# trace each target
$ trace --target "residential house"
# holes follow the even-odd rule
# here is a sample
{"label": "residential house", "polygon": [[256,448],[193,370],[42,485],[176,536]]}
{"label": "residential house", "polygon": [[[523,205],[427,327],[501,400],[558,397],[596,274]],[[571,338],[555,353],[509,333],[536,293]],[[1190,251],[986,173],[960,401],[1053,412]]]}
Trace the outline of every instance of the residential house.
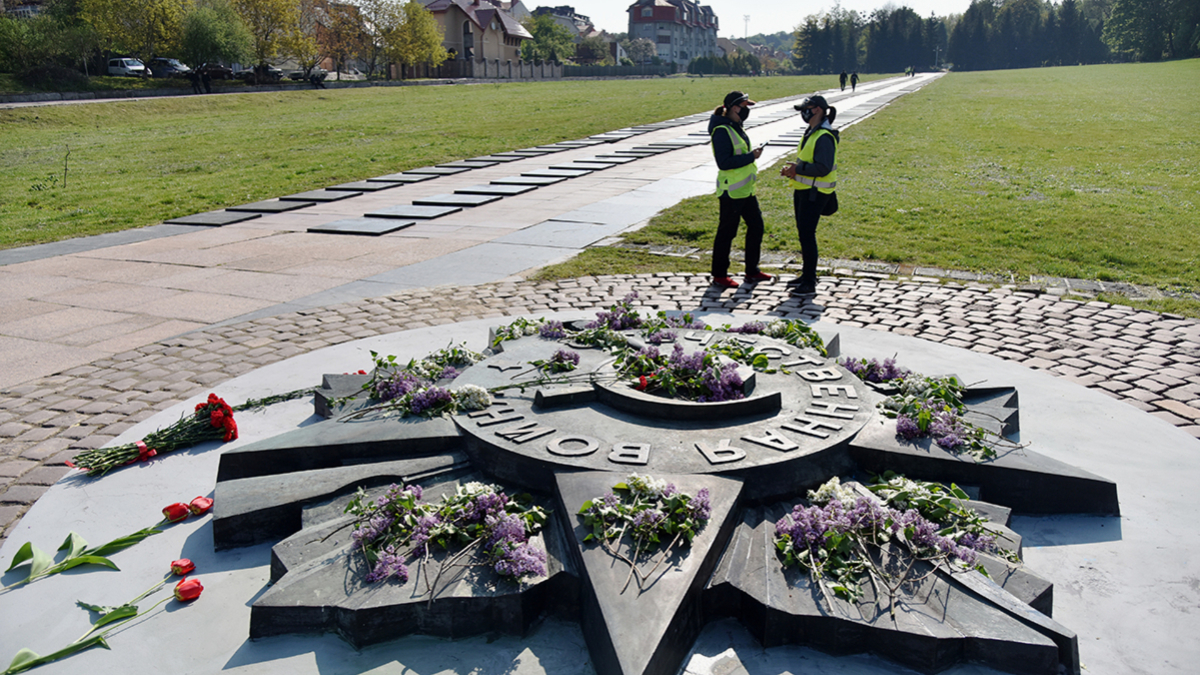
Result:
{"label": "residential house", "polygon": [[719,22],[711,7],[700,5],[690,0],[639,0],[628,7],[629,21],[628,39],[647,38],[656,44],[659,58],[666,62],[671,62],[685,66],[694,58],[717,55],[717,34]]}
{"label": "residential house", "polygon": [[425,4],[425,8],[432,13],[442,29],[444,47],[452,53],[452,58],[459,60],[519,61],[521,44],[533,37],[511,14],[489,0],[433,0]]}

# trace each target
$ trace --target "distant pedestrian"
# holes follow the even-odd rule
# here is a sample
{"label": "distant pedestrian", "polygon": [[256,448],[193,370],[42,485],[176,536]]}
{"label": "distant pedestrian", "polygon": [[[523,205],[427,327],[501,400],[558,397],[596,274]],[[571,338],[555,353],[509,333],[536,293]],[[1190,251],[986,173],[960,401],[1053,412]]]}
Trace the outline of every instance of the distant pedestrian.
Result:
{"label": "distant pedestrian", "polygon": [[818,247],[816,237],[818,223],[821,215],[831,215],[837,210],[837,198],[835,192],[837,173],[836,157],[839,134],[832,126],[838,112],[821,95],[812,95],[796,106],[808,126],[799,145],[797,160],[784,166],[780,174],[789,179],[794,190],[793,202],[803,266],[794,292],[801,295],[815,293],[817,278]]}
{"label": "distant pedestrian", "polygon": [[212,94],[211,77],[209,72],[206,70],[201,72],[200,77],[206,94]]}
{"label": "distant pedestrian", "polygon": [[857,84],[859,80],[859,76],[855,70],[851,75],[850,80],[852,88],[852,92],[854,92]]}
{"label": "distant pedestrian", "polygon": [[714,240],[711,267],[713,285],[724,288],[736,288],[740,285],[729,276],[730,251],[741,220],[746,222],[745,251],[745,283],[752,284],[769,280],[773,277],[758,270],[764,225],[760,206],[754,193],[757,179],[756,161],[762,153],[762,146],[753,149],[743,125],[755,103],[745,93],[734,91],[725,96],[724,105],[717,107],[709,121],[708,130],[712,140],[712,148],[718,169],[717,190],[719,205],[719,221]]}
{"label": "distant pedestrian", "polygon": [[326,88],[324,84],[325,75],[324,73],[312,72],[310,75],[309,79],[314,88]]}
{"label": "distant pedestrian", "polygon": [[847,83],[848,76],[845,70],[843,70],[840,75],[839,78],[841,91],[844,91],[845,87]]}
{"label": "distant pedestrian", "polygon": [[202,92],[200,78],[199,74],[195,70],[189,71],[186,77],[190,81],[192,88],[194,94],[201,94]]}

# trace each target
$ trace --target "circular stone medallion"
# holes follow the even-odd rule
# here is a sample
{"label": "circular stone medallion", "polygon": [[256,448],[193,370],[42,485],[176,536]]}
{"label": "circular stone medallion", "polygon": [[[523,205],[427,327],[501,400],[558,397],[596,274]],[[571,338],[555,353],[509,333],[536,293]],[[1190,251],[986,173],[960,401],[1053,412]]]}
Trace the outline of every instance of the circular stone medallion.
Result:
{"label": "circular stone medallion", "polygon": [[[460,414],[454,418],[467,439],[468,453],[494,475],[536,489],[545,489],[556,472],[570,469],[663,474],[718,474],[743,479],[750,499],[772,498],[817,485],[852,466],[844,446],[874,415],[878,396],[833,359],[760,335],[734,335],[708,330],[680,330],[676,339],[688,354],[732,337],[768,355],[771,373],[738,370],[746,382],[744,399],[713,403],[676,400],[635,390],[631,382],[615,379],[612,355],[605,349],[569,347],[557,341],[531,337],[501,343],[502,351],[469,368],[455,380],[455,385],[472,384],[490,388],[537,380],[538,373],[529,362],[549,359],[558,349],[572,349],[580,355],[579,367],[553,384],[534,384],[501,392],[489,409]],[[675,346],[668,343],[659,348],[668,355]],[[634,332],[625,335],[638,345]]]}

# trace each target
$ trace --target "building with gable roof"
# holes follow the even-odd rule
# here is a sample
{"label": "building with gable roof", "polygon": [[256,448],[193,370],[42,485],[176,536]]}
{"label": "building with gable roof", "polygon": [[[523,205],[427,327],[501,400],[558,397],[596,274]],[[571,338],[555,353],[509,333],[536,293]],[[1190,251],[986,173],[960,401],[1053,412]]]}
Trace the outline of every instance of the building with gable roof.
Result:
{"label": "building with gable roof", "polygon": [[433,0],[425,4],[425,8],[433,14],[443,32],[443,47],[452,52],[454,58],[458,60],[519,61],[521,44],[533,37],[511,14],[489,0]]}
{"label": "building with gable roof", "polygon": [[628,7],[629,20],[628,39],[646,38],[655,43],[658,51],[658,57],[664,61],[686,66],[694,58],[717,55],[717,34],[719,22],[711,7],[701,5],[691,0],[639,0]]}

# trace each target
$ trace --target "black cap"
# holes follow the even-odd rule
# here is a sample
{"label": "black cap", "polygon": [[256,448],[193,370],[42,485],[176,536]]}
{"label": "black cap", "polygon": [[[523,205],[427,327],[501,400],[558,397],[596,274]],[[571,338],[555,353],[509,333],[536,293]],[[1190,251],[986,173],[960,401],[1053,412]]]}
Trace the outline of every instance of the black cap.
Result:
{"label": "black cap", "polygon": [[829,106],[825,98],[819,94],[815,94],[808,97],[802,102],[793,107],[797,110],[802,110],[809,107],[819,107],[827,110]]}
{"label": "black cap", "polygon": [[743,92],[737,91],[733,91],[726,95],[724,102],[724,106],[727,108],[746,100],[748,105],[754,105],[755,101],[749,101],[749,96]]}

